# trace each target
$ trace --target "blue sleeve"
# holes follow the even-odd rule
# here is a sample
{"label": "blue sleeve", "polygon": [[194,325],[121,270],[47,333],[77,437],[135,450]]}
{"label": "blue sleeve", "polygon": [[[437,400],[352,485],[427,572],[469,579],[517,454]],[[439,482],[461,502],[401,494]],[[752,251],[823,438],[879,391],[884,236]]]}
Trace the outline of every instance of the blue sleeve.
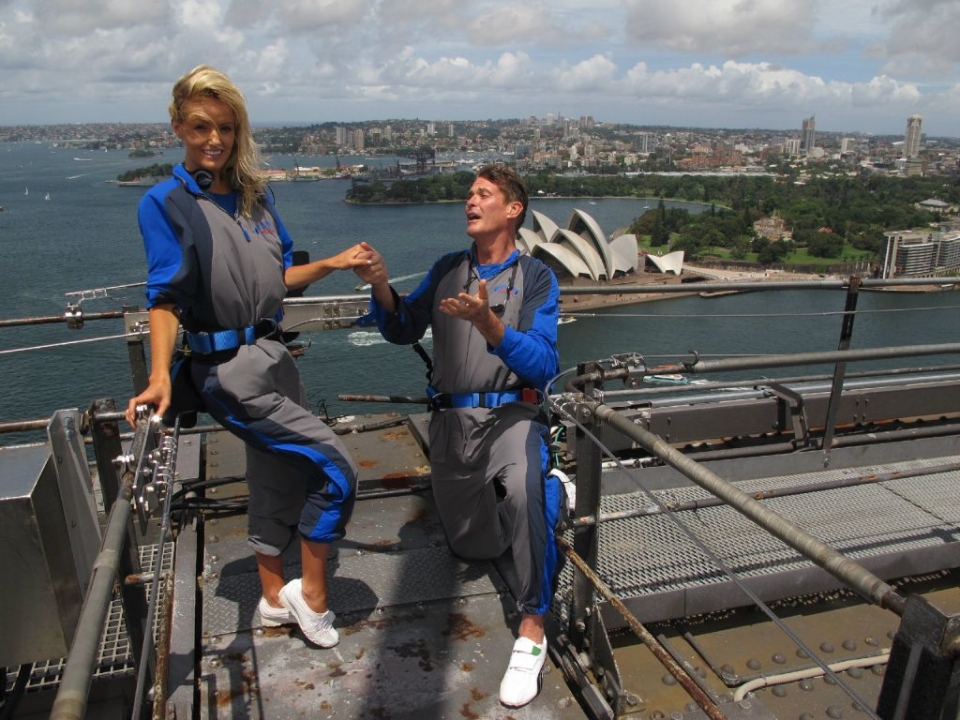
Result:
{"label": "blue sleeve", "polygon": [[[557,347],[557,332],[559,313],[559,286],[553,273],[539,262],[530,262],[524,269],[524,294],[518,328],[507,327],[502,341],[492,352],[498,357],[517,375],[537,388],[548,391],[547,383],[559,373],[559,355]],[[528,273],[535,276],[528,281]]]}
{"label": "blue sleeve", "polygon": [[182,275],[184,262],[181,239],[176,232],[166,210],[167,193],[158,186],[143,196],[138,207],[138,221],[143,240],[147,258],[148,272],[146,295],[148,309],[156,305],[170,303],[180,304],[182,300],[173,283],[175,277]]}
{"label": "blue sleeve", "polygon": [[371,305],[371,313],[376,320],[382,336],[390,342],[397,344],[413,344],[422,337],[431,323],[435,297],[440,281],[464,259],[465,251],[457,251],[443,256],[435,262],[428,274],[416,289],[402,300],[391,287],[397,312],[389,313],[372,298]]}
{"label": "blue sleeve", "polygon": [[402,300],[391,285],[391,290],[396,308],[396,312],[389,312],[371,296],[371,310],[381,334],[388,341],[395,344],[412,344],[422,338],[431,321],[433,300],[436,289],[436,264],[417,288]]}
{"label": "blue sleeve", "polygon": [[272,194],[268,194],[265,203],[274,221],[281,243],[284,271],[293,265],[293,254],[294,248],[292,238],[286,228],[276,208]]}

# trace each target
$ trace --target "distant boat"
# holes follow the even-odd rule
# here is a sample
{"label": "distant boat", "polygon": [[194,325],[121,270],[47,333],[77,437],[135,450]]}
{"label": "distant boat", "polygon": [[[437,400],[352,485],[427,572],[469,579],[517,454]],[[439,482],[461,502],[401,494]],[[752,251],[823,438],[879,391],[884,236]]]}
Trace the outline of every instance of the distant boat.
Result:
{"label": "distant boat", "polygon": [[576,318],[572,316],[568,315],[561,315],[558,320],[558,324],[567,324],[575,322]]}
{"label": "distant boat", "polygon": [[27,189],[25,186],[25,190],[24,195],[28,195],[29,193],[28,187]]}
{"label": "distant boat", "polygon": [[50,200],[50,194],[48,191],[45,196],[45,200],[48,201]]}

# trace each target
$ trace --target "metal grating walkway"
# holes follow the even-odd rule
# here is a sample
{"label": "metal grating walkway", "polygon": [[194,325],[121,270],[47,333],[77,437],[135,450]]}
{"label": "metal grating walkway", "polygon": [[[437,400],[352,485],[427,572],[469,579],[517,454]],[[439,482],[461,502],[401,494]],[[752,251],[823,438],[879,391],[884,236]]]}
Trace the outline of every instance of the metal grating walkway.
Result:
{"label": "metal grating walkway", "polygon": [[[730,570],[766,601],[834,588],[838,583],[827,573],[729,506],[722,505],[604,522],[600,528],[600,556],[598,574],[643,621],[650,622],[751,603],[717,563],[699,548],[681,528],[693,535]],[[959,456],[749,480],[736,485],[749,495],[765,490],[815,486],[842,480],[881,476],[895,479],[767,499],[763,501],[770,508],[880,576],[888,579],[960,565],[960,513],[954,502],[960,481]],[[645,492],[603,496],[600,514],[656,507]],[[660,503],[673,503],[714,497],[704,489],[694,486],[655,492]],[[561,590],[569,589],[570,574],[567,569]],[[911,472],[912,477],[896,477]]]}
{"label": "metal grating walkway", "polygon": [[[128,637],[124,623],[122,602],[119,596],[115,596],[110,604],[98,653],[96,668],[92,681],[134,674],[134,660],[131,656]],[[28,693],[49,690],[55,691],[59,684],[66,662],[66,657],[33,663],[26,689]],[[151,544],[140,546],[139,553],[142,571],[151,574],[155,569],[159,545]],[[172,569],[174,546],[172,542],[164,543],[162,550],[161,567],[164,571]],[[16,680],[18,668],[9,668],[6,674],[6,691],[11,691]],[[150,585],[146,584],[145,591],[149,597]],[[160,598],[162,601],[163,591],[161,586]]]}

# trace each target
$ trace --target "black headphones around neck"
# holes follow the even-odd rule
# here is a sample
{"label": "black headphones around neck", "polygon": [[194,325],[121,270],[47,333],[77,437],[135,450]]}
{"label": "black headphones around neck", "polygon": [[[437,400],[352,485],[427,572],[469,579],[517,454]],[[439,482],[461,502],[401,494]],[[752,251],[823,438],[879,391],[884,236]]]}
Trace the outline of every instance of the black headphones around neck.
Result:
{"label": "black headphones around neck", "polygon": [[206,169],[199,169],[198,170],[191,172],[197,184],[201,190],[205,191],[211,187],[214,181],[214,175]]}

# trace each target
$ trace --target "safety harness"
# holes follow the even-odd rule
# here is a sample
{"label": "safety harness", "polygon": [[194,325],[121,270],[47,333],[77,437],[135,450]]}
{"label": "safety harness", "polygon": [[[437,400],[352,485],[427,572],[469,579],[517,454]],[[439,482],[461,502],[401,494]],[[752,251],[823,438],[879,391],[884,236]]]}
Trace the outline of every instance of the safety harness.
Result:
{"label": "safety harness", "polygon": [[[412,347],[426,364],[428,385],[426,389],[430,410],[474,408],[492,409],[511,402],[526,402],[540,405],[543,400],[542,393],[531,387],[516,388],[498,392],[440,393],[429,384],[432,378],[433,366],[431,359],[420,343],[416,342]],[[506,294],[508,300],[513,295],[519,264],[519,254],[513,261]],[[472,281],[481,279],[470,262],[468,276],[463,288],[463,293],[469,293]],[[503,314],[506,305],[500,305],[490,308],[498,317]]]}
{"label": "safety harness", "polygon": [[534,388],[527,387],[497,392],[457,393],[439,393],[428,385],[427,390],[430,406],[432,410],[447,409],[478,408],[492,409],[511,402],[526,402],[539,405],[542,401],[542,393]]}
{"label": "safety harness", "polygon": [[241,346],[254,344],[257,340],[274,334],[278,334],[279,328],[277,320],[273,319],[259,321],[256,325],[250,325],[237,329],[232,329],[209,332],[200,332],[184,331],[184,339],[191,352],[200,355],[207,355],[235,349]]}

